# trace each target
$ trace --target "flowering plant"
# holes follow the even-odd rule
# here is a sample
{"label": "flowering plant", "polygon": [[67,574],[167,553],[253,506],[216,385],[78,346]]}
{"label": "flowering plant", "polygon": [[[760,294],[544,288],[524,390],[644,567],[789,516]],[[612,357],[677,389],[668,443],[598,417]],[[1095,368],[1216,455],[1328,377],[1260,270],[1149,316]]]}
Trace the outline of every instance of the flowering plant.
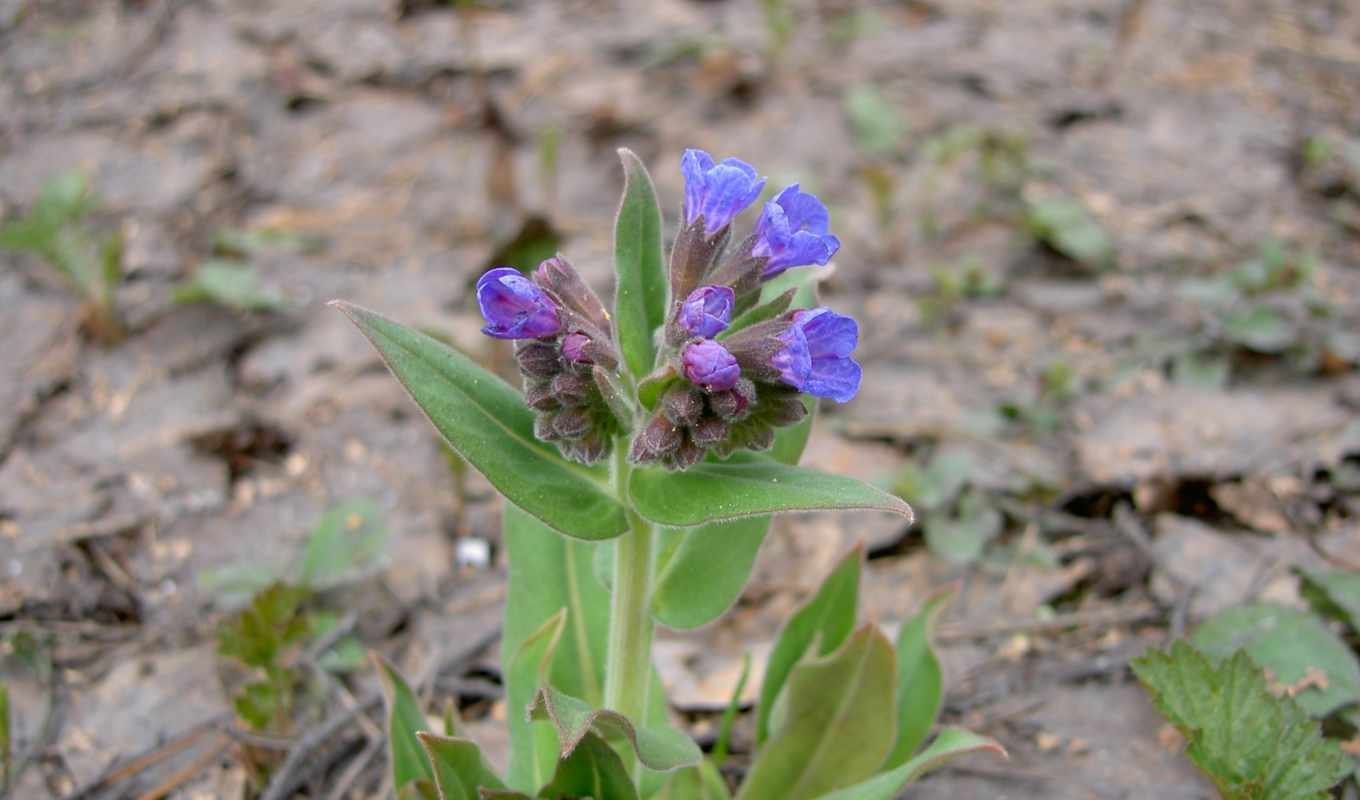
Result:
{"label": "flowering plant", "polygon": [[[747,163],[688,149],[680,160],[685,186],[681,225],[666,261],[662,248],[662,219],[652,181],[636,155],[620,150],[626,180],[615,226],[616,287],[612,314],[562,255],[549,258],[528,276],[507,266],[483,274],[475,289],[488,336],[514,340],[522,393],[433,339],[355,305],[336,303],[366,335],[448,443],[505,495],[504,536],[510,563],[502,652],[512,742],[508,772],[496,775],[469,739],[422,732],[413,697],[388,665],[393,771],[396,789],[443,797],[592,797],[599,800],[727,798],[731,792],[719,770],[726,741],[707,760],[694,742],[671,726],[650,651],[655,623],[686,630],[713,621],[735,601],[748,577],[773,513],[874,508],[911,517],[906,503],[868,484],[796,466],[813,421],[812,397],[848,402],[861,383],[856,321],[815,303],[815,265],[825,265],[840,247],[821,200],[792,184],[763,205],[752,233],[734,244],[733,223],[763,192],[766,181]],[[862,553],[856,548],[782,631],[766,667],[757,714],[756,751],[737,798],[891,798],[911,779],[953,754],[996,745],[962,731],[946,730],[919,754],[940,706],[940,673],[928,637],[943,597],[903,625],[895,645],[873,625],[855,626]]]}

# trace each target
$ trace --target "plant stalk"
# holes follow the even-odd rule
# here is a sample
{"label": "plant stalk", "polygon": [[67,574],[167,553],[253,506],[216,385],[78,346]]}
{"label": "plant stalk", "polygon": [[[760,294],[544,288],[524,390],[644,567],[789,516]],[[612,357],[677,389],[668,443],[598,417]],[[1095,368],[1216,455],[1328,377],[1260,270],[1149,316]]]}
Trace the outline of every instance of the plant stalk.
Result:
{"label": "plant stalk", "polygon": [[[652,672],[651,650],[654,626],[650,613],[650,602],[654,565],[654,531],[651,525],[629,509],[629,530],[615,540],[615,558],[605,683],[605,706],[626,716],[640,727],[644,721]],[[626,441],[615,445],[614,484],[622,502],[626,503],[626,489],[630,468],[626,460]]]}

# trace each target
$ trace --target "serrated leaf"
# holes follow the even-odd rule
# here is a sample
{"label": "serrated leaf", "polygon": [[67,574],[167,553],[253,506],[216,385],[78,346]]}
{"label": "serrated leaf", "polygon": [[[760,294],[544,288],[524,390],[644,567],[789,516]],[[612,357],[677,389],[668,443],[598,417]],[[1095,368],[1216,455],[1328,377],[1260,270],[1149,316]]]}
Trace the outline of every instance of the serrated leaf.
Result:
{"label": "serrated leaf", "polygon": [[624,188],[616,218],[614,236],[616,283],[614,317],[619,345],[627,365],[634,376],[641,377],[651,372],[655,359],[654,333],[665,321],[668,285],[663,265],[661,238],[661,216],[655,189],[645,167],[635,154],[625,148],[619,150],[625,177]]}
{"label": "serrated leaf", "polygon": [[1224,610],[1204,622],[1191,637],[1192,643],[1212,657],[1225,658],[1239,650],[1245,650],[1258,665],[1270,671],[1272,679],[1281,689],[1289,689],[1300,706],[1316,717],[1322,717],[1343,706],[1360,701],[1360,664],[1347,646],[1314,615],[1304,610],[1261,604],[1254,604]]}
{"label": "serrated leaf", "polygon": [[399,792],[409,785],[418,781],[434,782],[436,778],[417,733],[425,729],[427,724],[417,698],[402,675],[387,659],[375,652],[372,658],[379,675],[385,706],[389,761],[394,789]]}
{"label": "serrated leaf", "polygon": [[[653,617],[662,624],[675,629],[693,629],[717,619],[735,603],[749,578],[761,545],[768,532],[771,518],[762,516],[715,523],[694,528],[677,529],[674,533],[681,538],[673,553],[662,562],[653,592],[652,607]],[[796,464],[806,446],[814,418],[814,408],[796,425],[779,430],[770,455],[784,464]]]}
{"label": "serrated leaf", "polygon": [[387,541],[387,531],[376,508],[368,501],[354,500],[342,503],[327,512],[310,534],[304,547],[298,571],[298,580],[304,585],[317,588],[331,587],[353,577],[358,571],[375,563],[381,556]]}
{"label": "serrated leaf", "polygon": [[1319,726],[1309,719],[1303,708],[1290,698],[1271,695],[1261,670],[1243,650],[1217,665],[1210,658],[1184,642],[1176,642],[1169,653],[1154,651],[1132,661],[1134,673],[1149,691],[1156,706],[1188,740],[1188,757],[1213,780],[1226,800],[1318,800],[1351,769],[1336,744],[1323,740]]}
{"label": "serrated leaf", "polygon": [[859,582],[863,558],[863,547],[856,547],[841,560],[822,583],[815,595],[789,618],[781,630],[769,657],[762,683],[756,721],[756,744],[762,744],[771,734],[770,717],[787,680],[797,665],[806,655],[825,656],[840,646],[853,630],[857,619]]}
{"label": "serrated leaf", "polygon": [[1360,633],[1360,572],[1338,570],[1305,572],[1303,576],[1303,594],[1319,612],[1343,621],[1356,633]]}
{"label": "serrated leaf", "polygon": [[476,744],[469,739],[453,737],[442,737],[429,732],[419,732],[418,737],[425,750],[431,766],[440,800],[478,800],[481,788],[504,789],[504,784],[486,762]]}
{"label": "serrated leaf", "polygon": [[934,630],[940,615],[955,595],[952,589],[929,598],[915,617],[903,623],[896,644],[898,672],[897,687],[898,732],[896,741],[885,763],[884,769],[894,769],[908,762],[929,733],[937,718],[943,699],[943,675],[939,660],[933,649]]}
{"label": "serrated leaf", "polygon": [[531,708],[531,718],[551,721],[558,734],[561,758],[567,759],[590,733],[607,739],[620,738],[627,741],[644,767],[659,772],[666,772],[700,763],[702,754],[697,745],[683,733],[668,727],[649,728],[636,725],[625,716],[609,709],[592,708],[591,704],[550,687],[543,687],[538,692]]}
{"label": "serrated leaf", "polygon": [[551,782],[540,791],[539,798],[591,798],[599,800],[637,800],[637,791],[620,757],[604,740],[593,734],[587,734],[565,759],[561,761]]}
{"label": "serrated leaf", "polygon": [[962,729],[952,728],[943,730],[930,746],[906,763],[863,782],[825,795],[818,800],[894,800],[905,787],[927,773],[962,755],[987,750],[1006,757],[1005,750],[993,740],[978,736]]}
{"label": "serrated leaf", "polygon": [[623,508],[610,494],[599,472],[568,462],[553,448],[534,437],[532,415],[517,391],[464,356],[428,336],[352,304],[335,302],[377,349],[385,362],[452,448],[476,468],[511,502],[553,529],[566,535],[589,540],[613,538],[628,528]]}
{"label": "serrated leaf", "polygon": [[904,501],[869,484],[850,478],[779,463],[771,458],[750,453],[739,453],[722,462],[702,462],[683,472],[669,472],[659,469],[638,469],[630,478],[629,493],[638,514],[654,523],[678,527],[690,527],[718,521],[785,512],[823,510],[878,510],[897,513],[911,520],[912,511]]}
{"label": "serrated leaf", "polygon": [[896,714],[891,701],[897,672],[891,643],[870,624],[849,637],[839,649],[825,657],[804,661],[793,671],[784,690],[785,724],[772,727],[772,737],[762,745],[737,796],[738,800],[809,800],[869,778],[883,762],[895,736]]}

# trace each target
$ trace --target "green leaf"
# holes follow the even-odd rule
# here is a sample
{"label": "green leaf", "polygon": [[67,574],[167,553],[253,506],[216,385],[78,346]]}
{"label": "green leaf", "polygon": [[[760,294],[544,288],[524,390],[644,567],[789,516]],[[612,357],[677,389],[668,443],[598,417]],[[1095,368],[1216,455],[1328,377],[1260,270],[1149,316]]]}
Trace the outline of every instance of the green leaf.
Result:
{"label": "green leaf", "polygon": [[604,740],[593,734],[587,734],[569,756],[560,763],[552,780],[538,795],[542,798],[592,798],[598,800],[637,800],[637,791],[620,757]]}
{"label": "green leaf", "polygon": [[11,781],[12,758],[13,746],[11,728],[11,712],[7,685],[0,681],[0,791],[8,792]]}
{"label": "green leaf", "polygon": [[1360,701],[1360,665],[1347,646],[1314,615],[1304,610],[1262,604],[1256,604],[1227,609],[1206,620],[1190,638],[1193,644],[1214,658],[1226,658],[1241,648],[1259,665],[1270,672],[1272,682],[1284,687],[1296,688],[1295,701],[1313,716],[1322,717],[1343,706]]}
{"label": "green leaf", "polygon": [[266,671],[272,670],[280,664],[287,649],[305,639],[309,633],[308,621],[301,611],[301,606],[308,594],[305,589],[275,582],[253,597],[251,604],[223,622],[218,631],[218,653],[225,657],[237,659],[247,666]]}
{"label": "green leaf", "polygon": [[665,322],[668,286],[663,265],[661,237],[661,216],[655,189],[644,165],[629,149],[619,149],[625,177],[624,189],[616,219],[614,236],[616,281],[614,316],[618,339],[624,359],[633,375],[640,378],[651,372],[655,359],[654,334]]}
{"label": "green leaf", "polygon": [[896,733],[895,710],[891,701],[897,673],[892,645],[873,625],[865,625],[831,655],[803,662],[791,673],[770,738],[761,748],[737,796],[738,800],[809,800],[870,777],[883,762]]}
{"label": "green leaf", "polygon": [[321,249],[326,243],[324,238],[318,235],[275,228],[242,229],[234,228],[221,228],[214,233],[212,244],[215,253],[230,258],[247,258],[251,256],[272,252],[297,253],[311,252]]}
{"label": "green leaf", "polygon": [[1262,306],[1257,306],[1249,309],[1232,313],[1224,319],[1223,335],[1230,341],[1260,353],[1272,354],[1282,352],[1292,345],[1298,339],[1298,334],[1293,325],[1286,320],[1282,315],[1270,308]]}
{"label": "green leaf", "polygon": [[282,700],[277,686],[270,681],[260,680],[245,685],[233,696],[233,708],[238,717],[256,731],[268,730],[277,719],[280,713]]}
{"label": "green leaf", "polygon": [[1335,570],[1308,572],[1303,574],[1302,590],[1304,595],[1318,612],[1343,621],[1356,633],[1360,633],[1360,572]]}
{"label": "green leaf", "polygon": [[933,457],[928,466],[922,467],[915,463],[909,463],[903,467],[895,481],[894,492],[920,510],[929,511],[946,506],[954,501],[966,484],[974,469],[973,461],[967,454],[959,452],[946,452]]}
{"label": "green leaf", "polygon": [[222,260],[208,260],[199,265],[191,278],[175,287],[173,294],[173,301],[180,304],[213,303],[224,307],[242,311],[264,311],[276,309],[283,305],[283,299],[278,293],[262,285],[257,269],[247,264]]}
{"label": "green leaf", "polygon": [[323,588],[334,586],[354,577],[357,572],[374,564],[381,557],[387,541],[387,532],[376,508],[369,501],[355,500],[340,504],[326,513],[309,536],[303,551],[298,576],[300,582],[308,587]]}
{"label": "green leaf", "polygon": [[720,767],[725,762],[729,749],[736,716],[740,709],[741,701],[749,676],[751,664],[751,659],[749,653],[744,653],[742,661],[742,668],[736,685],[733,690],[720,722],[719,733],[713,748],[711,759],[714,767]]}
{"label": "green leaf", "polygon": [[1005,750],[993,741],[958,728],[950,728],[942,731],[929,747],[902,765],[853,786],[824,795],[820,800],[894,800],[905,787],[920,777],[959,756],[974,752],[988,750],[1005,757]]}
{"label": "green leaf", "polygon": [[823,510],[881,510],[899,514],[910,520],[913,512],[904,501],[873,486],[854,479],[784,464],[756,454],[740,453],[723,462],[703,462],[683,472],[669,472],[659,469],[639,469],[631,475],[629,493],[637,513],[650,521],[667,526],[688,527],[713,522],[783,512]]}
{"label": "green leaf", "polygon": [[536,631],[521,643],[511,659],[503,659],[506,669],[508,726],[510,730],[510,752],[507,782],[516,789],[533,792],[550,780],[558,754],[558,738],[550,723],[530,720],[528,710],[540,687],[547,684],[556,652],[565,626],[567,613],[564,607],[553,615]]}
{"label": "green leaf", "polygon": [[550,687],[540,689],[531,708],[531,718],[550,720],[558,733],[561,758],[566,759],[590,733],[609,739],[620,738],[626,740],[636,753],[639,762],[649,769],[664,772],[698,764],[703,756],[697,745],[683,733],[668,727],[651,728],[638,726],[622,714],[611,710],[594,708],[588,703]]}
{"label": "green leaf", "polygon": [[1217,665],[1188,644],[1177,641],[1168,653],[1153,651],[1131,662],[1134,672],[1148,690],[1156,706],[1187,739],[1187,756],[1213,780],[1226,800],[1322,800],[1327,789],[1339,782],[1350,768],[1336,744],[1323,740],[1319,727],[1294,700],[1271,695],[1263,674],[1243,650]]}
{"label": "green leaf", "polygon": [[430,337],[349,303],[334,302],[365,334],[400,381],[453,449],[482,473],[510,501],[561,534],[589,540],[613,538],[628,528],[623,507],[611,496],[599,472],[567,462],[554,449],[534,437],[532,415],[517,391],[467,358]]}
{"label": "green leaf", "polygon": [[940,615],[953,598],[954,590],[950,589],[928,599],[917,615],[903,624],[899,632],[896,647],[898,672],[897,687],[898,730],[896,742],[885,763],[885,769],[894,769],[906,763],[928,735],[937,718],[943,699],[943,677],[940,662],[933,648],[934,631]]}
{"label": "green leaf", "polygon": [[417,698],[399,671],[384,657],[374,651],[372,658],[378,671],[386,710],[387,734],[390,766],[394,789],[399,793],[409,784],[422,780],[434,782],[436,778],[417,733],[425,729],[427,724]]}
{"label": "green leaf", "polygon": [[857,546],[848,553],[825,579],[814,596],[789,618],[781,630],[769,657],[762,683],[756,722],[756,744],[763,743],[771,733],[770,717],[785,683],[799,662],[810,652],[815,656],[825,656],[840,646],[853,630],[857,617],[859,581],[863,558],[863,546]]}
{"label": "green leaf", "polygon": [[479,800],[479,788],[504,789],[504,784],[495,774],[483,757],[477,745],[468,739],[452,737],[443,737],[427,732],[420,732],[418,737],[425,750],[432,768],[440,800]]}
{"label": "green leaf", "polygon": [[927,515],[923,527],[927,543],[933,553],[954,564],[967,564],[979,558],[984,548],[1002,529],[1003,521],[1001,514],[987,504],[985,498],[977,491],[969,491],[960,498],[954,513],[935,513]]}
{"label": "green leaf", "polygon": [[1063,198],[1054,198],[1031,203],[1026,210],[1026,224],[1033,236],[1059,253],[1077,262],[1093,268],[1102,268],[1110,265],[1114,257],[1114,247],[1103,227],[1096,221],[1082,204],[1074,200]]}
{"label": "green leaf", "polygon": [[731,800],[731,793],[718,770],[710,761],[705,761],[696,766],[684,768],[671,774],[668,780],[654,800]]}
{"label": "green leaf", "polygon": [[[506,679],[512,739],[519,743],[528,731],[527,709],[541,683],[536,669],[515,668],[521,644],[532,638],[556,615],[566,609],[562,632],[552,657],[549,681],[561,690],[596,704],[602,704],[610,599],[608,591],[592,576],[595,545],[562,537],[513,505],[504,507],[503,534],[509,561],[507,596],[501,660],[511,667]],[[512,751],[508,782],[521,791],[533,791],[549,776],[542,772],[534,783],[533,761],[522,751]]]}

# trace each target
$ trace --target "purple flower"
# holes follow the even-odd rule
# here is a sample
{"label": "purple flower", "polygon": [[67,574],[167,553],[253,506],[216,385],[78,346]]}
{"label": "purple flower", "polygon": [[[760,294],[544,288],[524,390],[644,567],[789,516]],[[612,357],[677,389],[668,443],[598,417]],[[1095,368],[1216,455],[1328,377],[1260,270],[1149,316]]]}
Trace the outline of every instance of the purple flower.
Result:
{"label": "purple flower", "polygon": [[488,336],[504,339],[536,339],[555,336],[561,329],[558,309],[550,297],[541,289],[514,269],[509,267],[497,267],[482,275],[476,286],[477,299],[482,313],[488,324],[481,330]]}
{"label": "purple flower", "polygon": [[691,337],[711,338],[727,328],[731,321],[735,298],[735,294],[732,288],[725,286],[702,286],[691,292],[681,306],[678,316],[679,326]]}
{"label": "purple flower", "polygon": [[756,226],[756,241],[751,252],[753,256],[768,258],[762,273],[762,279],[769,279],[790,268],[812,264],[825,265],[841,246],[838,238],[828,232],[829,215],[825,205],[812,194],[802,192],[796,183],[781,191],[772,201],[766,203]]}
{"label": "purple flower", "polygon": [[691,342],[684,347],[681,356],[685,378],[709,392],[728,390],[735,386],[741,373],[735,357],[722,345],[715,341],[704,339]]}
{"label": "purple flower", "polygon": [[815,396],[829,398],[841,403],[849,401],[857,393],[861,378],[861,367],[850,356],[857,344],[858,326],[852,318],[837,314],[826,308],[793,311],[790,326],[777,337],[784,345],[770,360],[784,383]]}
{"label": "purple flower", "polygon": [[710,237],[730,224],[736,216],[758,198],[765,184],[765,179],[759,176],[751,165],[734,158],[728,158],[716,164],[708,153],[697,149],[686,149],[681,160],[681,169],[685,183],[684,217],[687,225],[693,225],[701,216],[704,221],[705,235]]}

